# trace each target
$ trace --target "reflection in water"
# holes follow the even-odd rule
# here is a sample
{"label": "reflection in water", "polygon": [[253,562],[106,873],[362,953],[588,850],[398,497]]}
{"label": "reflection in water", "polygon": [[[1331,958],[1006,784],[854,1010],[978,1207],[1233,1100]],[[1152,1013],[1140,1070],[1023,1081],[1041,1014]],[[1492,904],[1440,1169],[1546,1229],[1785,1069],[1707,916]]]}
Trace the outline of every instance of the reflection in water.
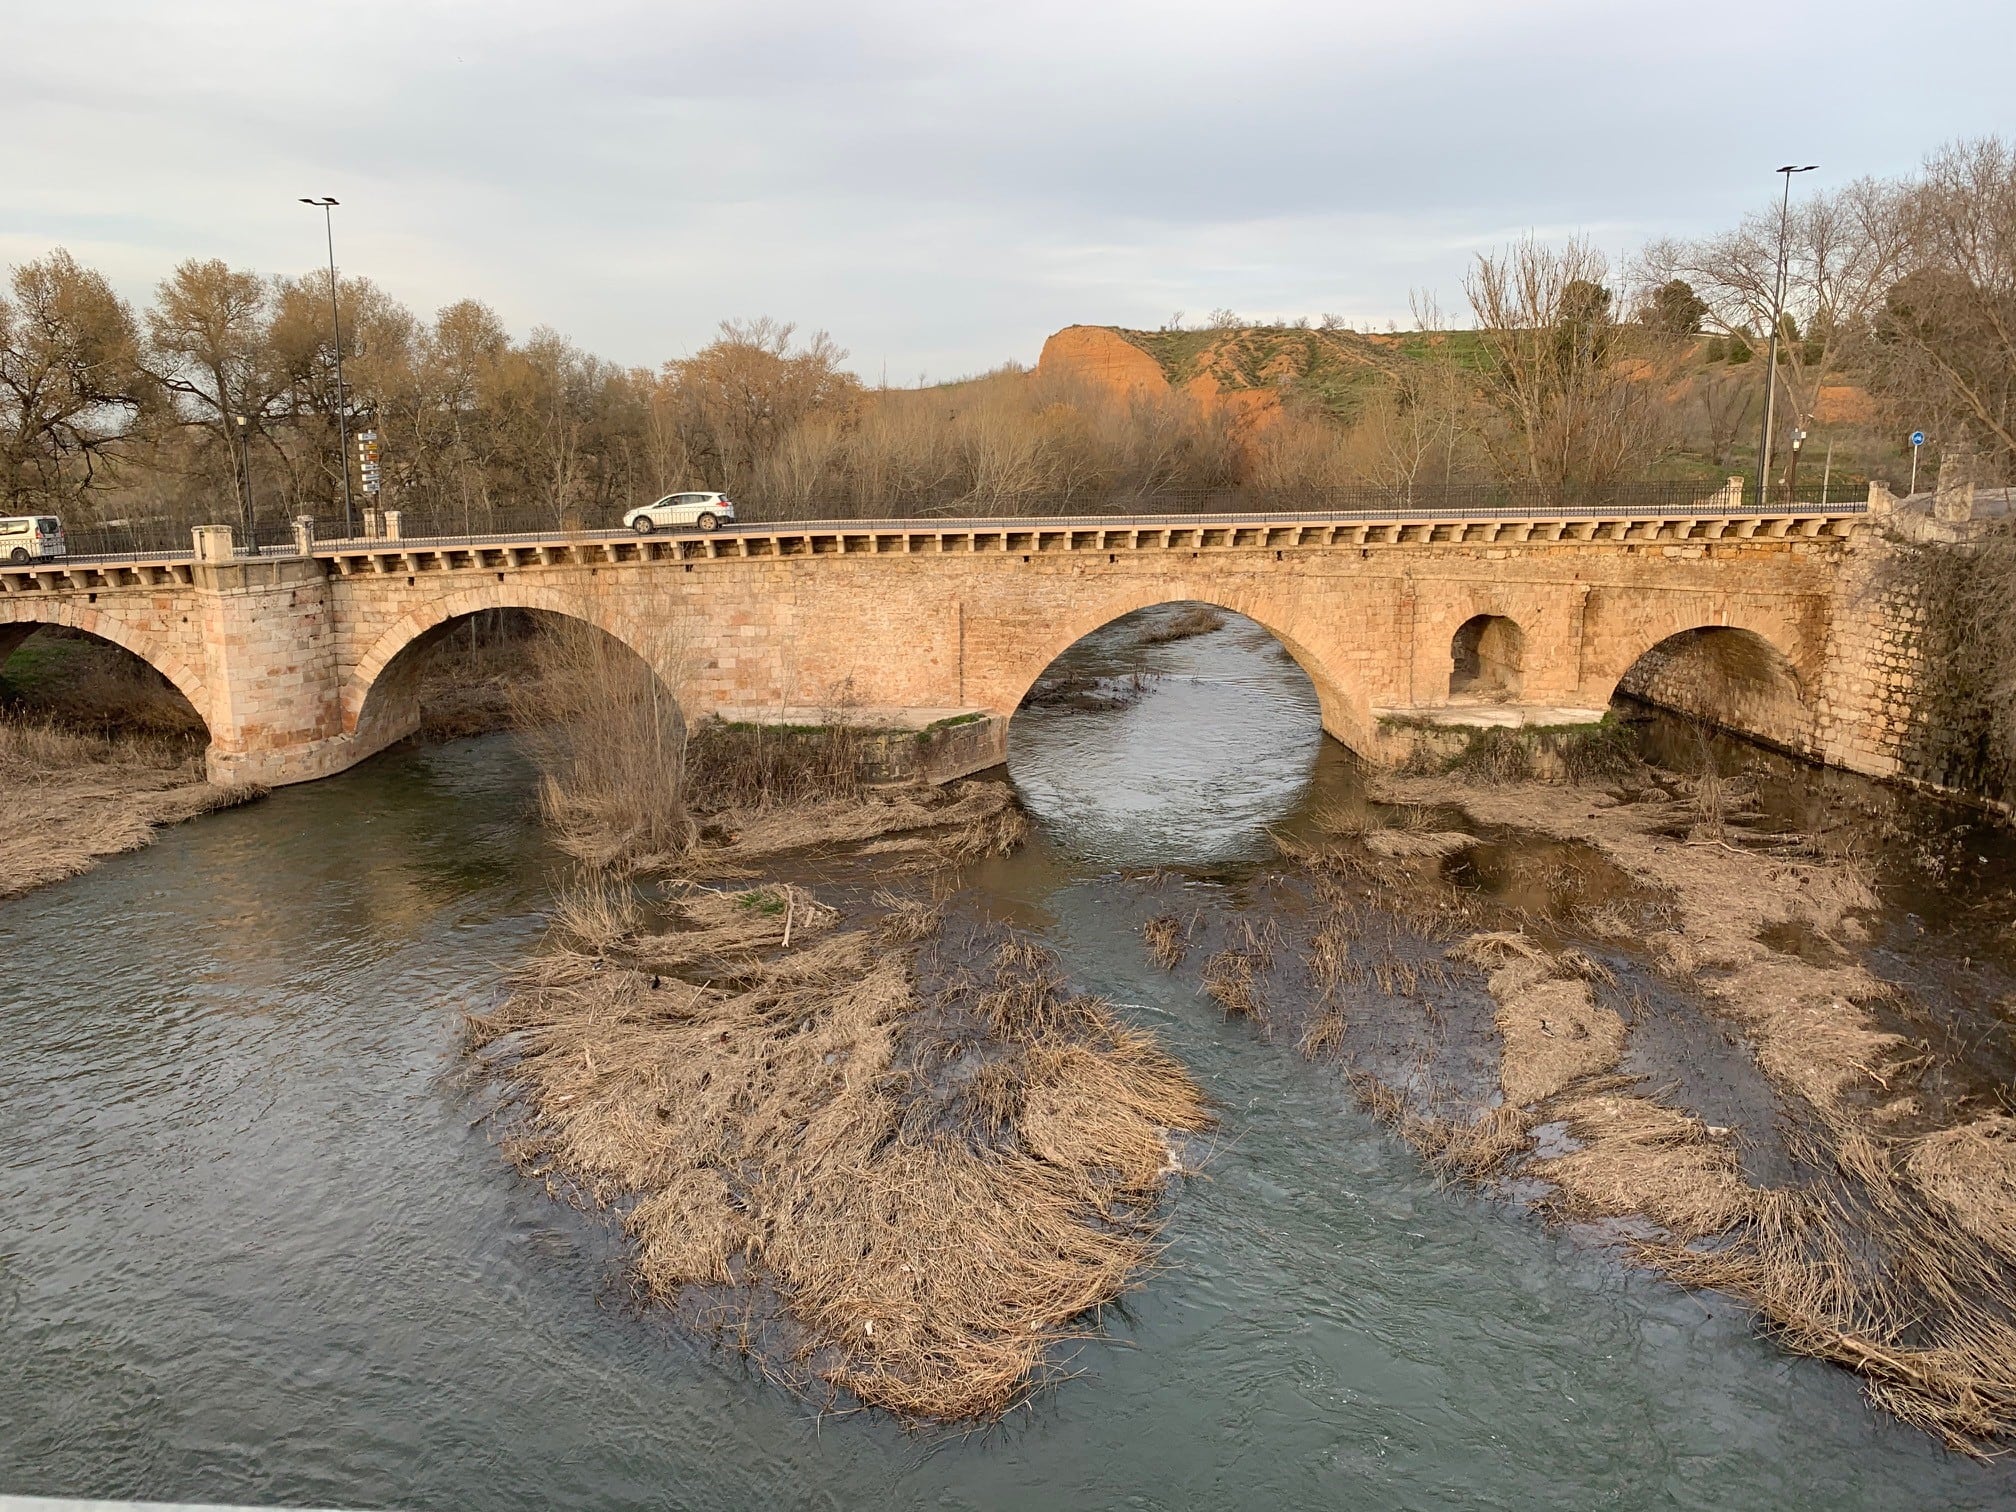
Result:
{"label": "reflection in water", "polygon": [[[1017,717],[1015,774],[1047,817],[1038,844],[979,873],[994,905],[1044,929],[1078,980],[1163,1036],[1224,1108],[1226,1134],[1207,1172],[1176,1196],[1165,1265],[1076,1359],[1083,1373],[989,1435],[917,1439],[869,1416],[821,1420],[727,1358],[622,1305],[620,1233],[551,1200],[498,1157],[458,1071],[458,1016],[533,946],[555,863],[529,821],[529,775],[503,738],[408,753],[166,833],[155,847],[0,909],[0,1106],[8,1158],[0,1189],[0,1491],[422,1508],[1373,1507],[1983,1508],[2010,1503],[2012,1472],[1958,1462],[1865,1412],[1848,1375],[1778,1355],[1717,1299],[1681,1296],[1486,1202],[1443,1188],[1351,1109],[1334,1077],[1223,1017],[1146,961],[1137,932],[1149,898],[1110,870],[1123,859],[1251,857],[1309,790],[1315,716],[1298,671],[1237,628],[1141,652],[1170,689],[1126,711]],[[1100,744],[1115,729],[1158,774],[1109,806],[1081,772],[1125,772]],[[1326,754],[1315,782],[1348,785],[1350,765]]]}

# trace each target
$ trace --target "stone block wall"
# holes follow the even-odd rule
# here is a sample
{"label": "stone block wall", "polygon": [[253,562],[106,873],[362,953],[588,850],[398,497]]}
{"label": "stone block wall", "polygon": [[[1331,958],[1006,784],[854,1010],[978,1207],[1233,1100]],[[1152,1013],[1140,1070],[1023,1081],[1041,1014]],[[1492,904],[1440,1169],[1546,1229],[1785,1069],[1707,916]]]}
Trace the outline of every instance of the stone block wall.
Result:
{"label": "stone block wall", "polygon": [[[418,712],[407,677],[427,642],[460,617],[486,609],[526,608],[587,620],[636,650],[674,690],[690,717],[853,705],[924,712],[983,711],[996,717],[947,745],[950,765],[978,758],[1034,681],[1076,639],[1151,604],[1194,599],[1248,616],[1273,633],[1313,681],[1330,734],[1365,753],[1375,750],[1379,715],[1447,705],[1461,626],[1484,614],[1518,627],[1521,704],[1600,709],[1619,686],[1676,707],[1717,710],[1718,721],[1867,774],[1951,781],[1959,759],[1927,700],[1920,591],[1894,569],[1897,547],[1871,527],[1853,536],[1708,541],[1456,543],[1274,549],[870,553],[615,563],[607,560],[344,571],[317,559],[199,562],[175,585],[98,593],[10,594],[0,601],[0,637],[29,620],[77,625],[133,649],[169,675],[211,723],[213,774],[228,780],[293,781],[337,771],[410,730]],[[1724,633],[1751,635],[1783,657],[1786,678],[1731,694],[1715,666],[1685,649]],[[1655,652],[1670,636],[1710,632]]]}
{"label": "stone block wall", "polygon": [[327,574],[317,561],[271,559],[219,564],[200,563],[193,569],[195,597],[201,611],[210,702],[206,714],[213,739],[208,762],[213,781],[275,783],[328,774],[351,763],[343,747],[335,668],[335,640]]}
{"label": "stone block wall", "polygon": [[1982,685],[1984,669],[1967,665],[1965,649],[1953,643],[1941,611],[1952,594],[1952,579],[1968,569],[1965,543],[1922,542],[1871,532],[1861,536],[1843,569],[1821,710],[1822,757],[1831,763],[1873,776],[1896,778],[1973,798],[2001,799],[2008,774],[1996,771],[1988,726],[1995,704]]}

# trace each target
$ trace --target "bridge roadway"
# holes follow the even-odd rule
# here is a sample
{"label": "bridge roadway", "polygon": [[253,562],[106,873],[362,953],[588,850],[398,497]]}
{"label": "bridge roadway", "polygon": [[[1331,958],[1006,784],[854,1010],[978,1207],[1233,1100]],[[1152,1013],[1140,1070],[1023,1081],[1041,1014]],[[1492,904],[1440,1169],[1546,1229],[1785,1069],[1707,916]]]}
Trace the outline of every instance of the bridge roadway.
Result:
{"label": "bridge roadway", "polygon": [[[1108,516],[854,519],[744,523],[712,532],[598,530],[326,539],[310,543],[307,555],[336,561],[567,548],[613,561],[912,551],[924,540],[937,550],[987,551],[1139,549],[1145,535],[1162,547],[1182,549],[1423,543],[1427,542],[1720,540],[1842,534],[1867,507],[1857,503],[1762,509],[1746,506],[1669,511],[1644,508],[1491,511],[1418,510]],[[81,567],[162,566],[196,560],[192,552],[81,554],[51,562],[0,566],[0,572],[36,574]],[[264,549],[261,558],[303,555],[290,547]]]}
{"label": "bridge roadway", "polygon": [[39,624],[69,625],[127,647],[169,676],[210,724],[213,777],[279,783],[327,775],[373,753],[417,724],[421,652],[471,612],[512,607],[587,620],[638,651],[694,715],[794,720],[837,707],[882,724],[922,726],[961,712],[982,716],[931,737],[947,744],[940,770],[989,764],[1005,754],[1006,720],[1047,663],[1083,634],[1135,609],[1180,599],[1208,602],[1258,620],[1311,675],[1331,734],[1373,756],[1394,717],[1515,719],[1521,709],[1600,710],[1639,658],[1672,635],[1725,629],[1762,639],[1799,690],[1799,708],[1774,711],[1785,742],[1825,757],[1838,743],[1828,686],[1841,566],[1863,527],[1864,505],[1729,507],[1716,495],[1682,511],[1640,509],[1381,512],[795,521],[643,536],[618,531],[307,541],[291,550],[238,554],[227,527],[199,528],[193,551],[0,565],[0,661]]}

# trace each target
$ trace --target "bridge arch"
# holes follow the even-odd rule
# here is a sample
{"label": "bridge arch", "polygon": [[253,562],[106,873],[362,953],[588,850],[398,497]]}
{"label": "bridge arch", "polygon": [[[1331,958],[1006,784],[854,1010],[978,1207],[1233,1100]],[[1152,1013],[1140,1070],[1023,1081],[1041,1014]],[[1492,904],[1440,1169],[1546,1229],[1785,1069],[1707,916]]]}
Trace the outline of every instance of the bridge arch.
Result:
{"label": "bridge arch", "polygon": [[344,681],[341,699],[343,730],[362,746],[376,749],[410,732],[417,717],[417,679],[425,651],[445,636],[453,625],[481,612],[496,610],[519,610],[590,624],[638,656],[678,697],[679,689],[673,637],[664,632],[653,633],[593,591],[569,592],[529,585],[489,585],[446,595],[417,606],[377,634]]}
{"label": "bridge arch", "polygon": [[19,604],[0,603],[0,671],[17,648],[37,630],[47,627],[68,628],[125,650],[159,674],[188,702],[209,732],[214,730],[213,710],[207,683],[178,648],[163,644],[158,638],[88,604],[70,600],[41,598]]}
{"label": "bridge arch", "polygon": [[1140,610],[1171,604],[1196,603],[1244,617],[1268,632],[1308,677],[1317,695],[1325,732],[1359,753],[1369,750],[1374,726],[1368,698],[1336,677],[1327,663],[1272,605],[1254,602],[1247,594],[1184,590],[1184,584],[1139,584],[1122,593],[1103,595],[1091,604],[1075,604],[1046,623],[1038,633],[1013,636],[1017,652],[989,678],[982,699],[1003,714],[1012,715],[1052,663],[1087,635]]}
{"label": "bridge arch", "polygon": [[1462,622],[1451,638],[1451,667],[1448,690],[1452,698],[1504,701],[1517,700],[1522,690],[1525,659],[1525,633],[1517,621],[1505,614],[1479,613]]}
{"label": "bridge arch", "polygon": [[1646,647],[1616,680],[1610,693],[1667,709],[1765,743],[1794,751],[1804,751],[1815,741],[1815,716],[1806,680],[1787,651],[1755,630],[1738,626],[1702,625],[1675,632]]}

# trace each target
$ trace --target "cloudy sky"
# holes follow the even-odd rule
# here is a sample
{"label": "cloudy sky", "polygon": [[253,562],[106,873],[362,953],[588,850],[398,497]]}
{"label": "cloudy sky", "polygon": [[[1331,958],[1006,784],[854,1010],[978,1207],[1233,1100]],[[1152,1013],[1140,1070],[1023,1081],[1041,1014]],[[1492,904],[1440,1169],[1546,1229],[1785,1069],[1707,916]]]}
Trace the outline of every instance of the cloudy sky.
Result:
{"label": "cloudy sky", "polygon": [[613,360],[649,364],[693,350],[722,317],[767,313],[831,331],[866,378],[914,383],[1034,358],[1046,333],[1070,322],[1157,325],[1179,310],[1406,320],[1409,289],[1428,288],[1456,310],[1468,259],[1529,229],[1621,250],[1650,233],[1708,230],[1771,198],[1778,162],[1819,162],[1818,182],[1906,171],[1943,139],[2016,127],[2007,61],[2016,54],[2016,5],[1933,0],[1915,5],[1704,0],[1686,6],[1486,0],[995,0],[991,3],[467,0],[345,4],[0,0],[0,262],[67,246],[137,299],[180,257],[214,256],[265,271],[306,271],[321,257],[321,219],[298,196],[335,194],[339,260],[424,312],[465,294],[487,299],[518,332],[546,322]]}

